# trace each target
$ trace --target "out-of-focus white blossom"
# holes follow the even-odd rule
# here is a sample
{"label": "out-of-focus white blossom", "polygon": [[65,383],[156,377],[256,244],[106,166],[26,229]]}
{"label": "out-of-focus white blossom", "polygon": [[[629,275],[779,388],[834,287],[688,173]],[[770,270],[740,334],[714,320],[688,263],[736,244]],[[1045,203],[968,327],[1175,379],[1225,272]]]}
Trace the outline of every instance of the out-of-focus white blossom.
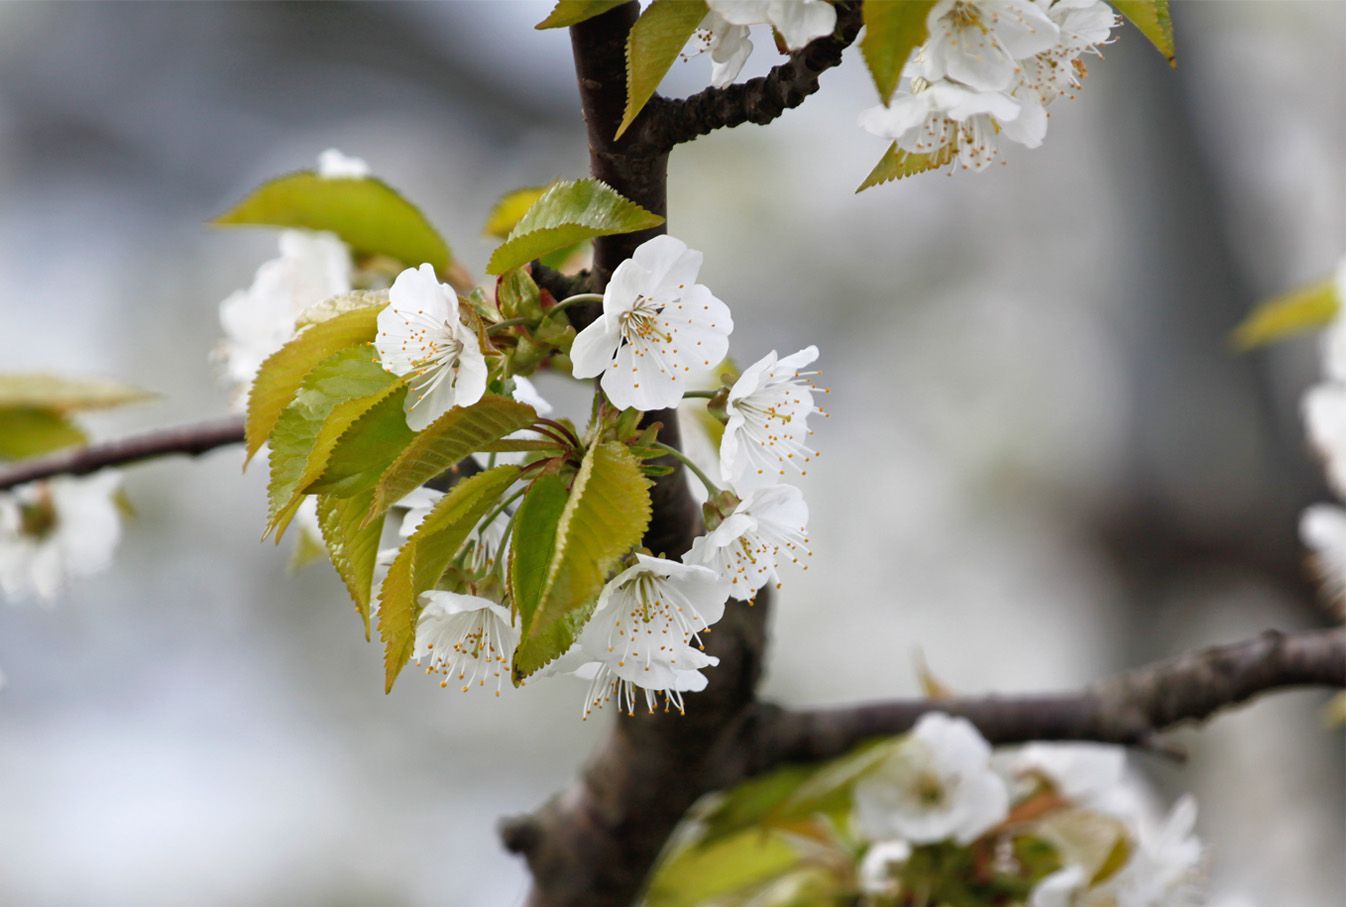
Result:
{"label": "out-of-focus white blossom", "polygon": [[857,873],[857,882],[861,893],[867,896],[877,898],[895,898],[900,892],[900,886],[894,872],[910,859],[912,852],[911,845],[903,840],[895,839],[875,843],[869,847],[859,865]]}
{"label": "out-of-focus white blossom", "polygon": [[1133,802],[1124,778],[1126,760],[1125,751],[1119,746],[1089,743],[1031,743],[1012,751],[996,754],[992,762],[1007,776],[1013,790],[1045,781],[1059,795],[1076,807],[1089,809],[1113,815],[1133,815]]}
{"label": "out-of-focus white blossom", "polygon": [[732,597],[746,601],[770,581],[779,581],[777,568],[785,558],[795,562],[809,554],[806,529],[809,513],[801,491],[785,484],[754,488],[715,529],[697,538],[683,558],[684,562],[708,567],[729,583]]}
{"label": "out-of-focus white blossom", "polygon": [[1299,530],[1301,541],[1311,551],[1313,567],[1326,596],[1339,607],[1346,598],[1346,509],[1336,505],[1316,504],[1305,509],[1300,519]]}
{"label": "out-of-focus white blossom", "polygon": [[818,357],[818,348],[811,346],[778,360],[774,351],[744,370],[729,392],[726,404],[727,420],[720,446],[721,477],[739,492],[778,482],[788,467],[799,474],[816,453],[809,445],[808,416],[822,412],[815,402],[814,394],[820,392],[809,379],[817,373],[803,370]]}
{"label": "out-of-focus white blossom", "polygon": [[108,568],[121,534],[121,521],[115,496],[121,483],[121,473],[105,470],[88,477],[59,477],[18,487],[0,494],[0,594],[12,601],[35,596],[48,604],[56,598],[68,577],[91,575]]}
{"label": "out-of-focus white blossom", "polygon": [[675,406],[695,380],[724,359],[733,325],[728,307],[696,280],[703,256],[671,236],[657,236],[637,247],[632,257],[617,266],[603,296],[603,314],[576,336],[570,354],[575,378],[601,377],[601,387],[615,406],[650,411]]}
{"label": "out-of-focus white blossom", "polygon": [[325,179],[359,179],[367,177],[371,172],[368,164],[362,158],[346,155],[336,148],[330,148],[320,153],[318,160],[318,174]]}
{"label": "out-of-focus white blossom", "polygon": [[863,835],[872,840],[902,839],[917,845],[950,839],[966,845],[1006,818],[1010,797],[1004,780],[991,769],[991,747],[970,722],[941,713],[928,713],[881,763],[857,783],[854,794],[857,826]]}
{"label": "out-of-focus white blossom", "polygon": [[389,304],[378,316],[378,332],[374,344],[383,368],[397,376],[410,376],[405,405],[408,426],[418,432],[455,406],[466,406],[478,401],[484,393],[487,379],[487,368],[476,334],[460,320],[458,295],[440,280],[429,263],[400,272],[389,291]]}
{"label": "out-of-focus white blossom", "polygon": [[509,611],[492,601],[476,596],[436,590],[423,593],[420,598],[423,608],[417,622],[413,658],[419,663],[426,662],[427,672],[443,674],[442,688],[454,682],[465,692],[474,684],[484,687],[490,678],[495,679],[496,695],[500,695],[504,676],[510,673],[510,664],[519,639],[519,632],[511,623]]}
{"label": "out-of-focus white blossom", "polygon": [[778,32],[790,50],[800,49],[814,39],[831,34],[836,24],[836,9],[825,0],[707,0],[708,12],[699,27],[701,39],[712,58],[712,83],[717,87],[724,87],[735,80],[753,49],[749,35],[751,25],[768,25]]}

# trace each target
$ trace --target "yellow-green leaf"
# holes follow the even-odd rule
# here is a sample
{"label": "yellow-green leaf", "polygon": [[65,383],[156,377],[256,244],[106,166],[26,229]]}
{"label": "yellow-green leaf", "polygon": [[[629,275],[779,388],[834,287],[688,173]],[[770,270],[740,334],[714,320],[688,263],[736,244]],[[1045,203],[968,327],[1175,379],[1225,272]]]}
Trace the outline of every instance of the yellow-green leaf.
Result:
{"label": "yellow-green leaf", "polygon": [[1159,51],[1172,67],[1176,68],[1175,44],[1168,0],[1112,0],[1112,5],[1142,33]]}
{"label": "yellow-green leaf", "polygon": [[526,607],[531,616],[542,596],[554,553],[557,527],[568,501],[568,492],[562,479],[553,473],[540,477],[530,486],[516,514],[514,523],[516,530],[511,541],[509,558],[509,581],[512,600],[522,613]]}
{"label": "yellow-green leaf", "polygon": [[323,474],[332,451],[339,439],[356,420],[393,391],[398,381],[372,360],[366,347],[351,347],[333,354],[310,371],[291,403],[281,414],[270,436],[269,518],[266,533],[275,532],[278,541],[301,503],[307,487]]}
{"label": "yellow-green leaf", "polygon": [[407,387],[400,381],[380,396],[342,432],[333,446],[321,475],[302,490],[309,493],[328,494],[350,497],[372,489],[385,470],[412,441],[416,434],[407,426],[404,409]]}
{"label": "yellow-green leaf", "polygon": [[627,0],[558,0],[551,13],[541,22],[534,27],[539,30],[572,26],[601,14],[623,4]]}
{"label": "yellow-green leaf", "polygon": [[654,0],[643,12],[628,34],[626,49],[627,71],[627,96],[623,118],[614,138],[619,138],[631,124],[655,92],[665,75],[682,52],[707,12],[705,0]]}
{"label": "yellow-green leaf", "polygon": [[[281,414],[291,401],[309,372],[322,361],[340,350],[372,341],[376,335],[378,307],[355,309],[306,328],[262,364],[249,392],[246,427],[247,459],[251,458],[267,440]],[[375,355],[372,348],[368,351],[371,360]]]}
{"label": "yellow-green leaf", "polygon": [[500,497],[518,477],[519,467],[510,465],[497,467],[458,482],[437,503],[402,547],[390,568],[380,590],[379,633],[385,647],[386,690],[390,691],[398,675],[414,652],[416,623],[421,609],[419,598],[421,593],[434,588],[476,524],[493,509]]}
{"label": "yellow-green leaf", "polygon": [[48,410],[59,414],[109,408],[155,398],[155,394],[123,383],[98,379],[78,379],[42,374],[0,374],[0,408],[22,408]]}
{"label": "yellow-green leaf", "polygon": [[529,208],[510,232],[506,241],[493,252],[487,267],[488,274],[498,275],[522,266],[543,255],[591,238],[637,231],[657,226],[665,220],[622,196],[606,184],[593,178],[555,183]]}
{"label": "yellow-green leaf", "polygon": [[1244,351],[1306,331],[1322,328],[1331,323],[1340,314],[1341,304],[1334,280],[1327,280],[1273,299],[1257,307],[1233,332],[1231,340],[1237,349]]}
{"label": "yellow-green leaf", "polygon": [[518,189],[508,193],[498,200],[489,215],[483,229],[484,235],[503,240],[507,238],[518,222],[529,209],[547,190],[548,186],[538,186]]}
{"label": "yellow-green leaf", "polygon": [[878,163],[857,189],[857,193],[869,188],[888,182],[946,166],[953,161],[956,155],[956,147],[951,143],[936,151],[929,154],[913,154],[901,149],[894,141]]}
{"label": "yellow-green leaf", "polygon": [[913,50],[925,42],[928,36],[927,17],[936,0],[906,0],[906,2],[866,2],[862,8],[865,36],[860,43],[860,49],[883,103],[889,104],[899,83],[903,67]]}
{"label": "yellow-green leaf", "polygon": [[318,518],[329,558],[352,598],[363,624],[366,640],[370,639],[370,606],[374,570],[384,521],[382,517],[366,524],[365,519],[372,496],[370,491],[350,498],[339,498],[325,495],[318,498]]}
{"label": "yellow-green leaf", "polygon": [[58,411],[22,406],[2,406],[0,410],[0,461],[19,460],[42,455],[62,448],[86,443],[87,439],[83,431]]}
{"label": "yellow-green leaf", "polygon": [[381,308],[389,302],[388,290],[362,290],[335,296],[305,308],[296,318],[296,330],[333,319],[339,315],[360,309],[371,307]]}
{"label": "yellow-green leaf", "polygon": [[688,847],[670,854],[655,870],[644,903],[649,907],[692,907],[713,903],[740,904],[748,902],[732,896],[748,888],[792,870],[801,864],[800,852],[781,836],[751,829],[724,840],[714,847],[706,849]]}
{"label": "yellow-green leaf", "polygon": [[383,512],[411,491],[448,469],[468,455],[513,432],[526,427],[538,418],[532,407],[503,396],[490,394],[470,406],[450,409],[416,435],[377,481],[371,513]]}
{"label": "yellow-green leaf", "polygon": [[316,537],[309,531],[300,531],[297,538],[286,568],[291,572],[297,572],[314,563],[325,556],[326,551],[321,534]]}
{"label": "yellow-green leaf", "polygon": [[412,267],[427,262],[443,274],[454,260],[449,248],[421,211],[391,187],[375,177],[328,179],[312,171],[301,171],[277,178],[262,185],[236,207],[214,220],[216,225],[290,227],[332,232],[350,246],[355,255],[385,255]]}
{"label": "yellow-green leaf", "polygon": [[522,637],[514,658],[514,677],[516,684],[568,650],[591,613],[609,572],[628,551],[640,542],[650,518],[649,486],[636,459],[624,445],[616,442],[606,442],[590,447],[573,482],[566,505],[558,521],[545,585],[535,599],[514,599],[522,622]]}

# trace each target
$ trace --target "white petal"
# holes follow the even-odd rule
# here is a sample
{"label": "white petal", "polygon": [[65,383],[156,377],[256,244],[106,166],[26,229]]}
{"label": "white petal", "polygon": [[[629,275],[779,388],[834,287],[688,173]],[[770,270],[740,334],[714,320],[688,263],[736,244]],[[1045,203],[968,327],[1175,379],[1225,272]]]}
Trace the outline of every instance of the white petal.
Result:
{"label": "white petal", "polygon": [[620,331],[615,320],[605,314],[594,321],[577,334],[569,354],[572,364],[572,375],[577,378],[590,378],[605,374],[612,363],[614,355],[621,343]]}

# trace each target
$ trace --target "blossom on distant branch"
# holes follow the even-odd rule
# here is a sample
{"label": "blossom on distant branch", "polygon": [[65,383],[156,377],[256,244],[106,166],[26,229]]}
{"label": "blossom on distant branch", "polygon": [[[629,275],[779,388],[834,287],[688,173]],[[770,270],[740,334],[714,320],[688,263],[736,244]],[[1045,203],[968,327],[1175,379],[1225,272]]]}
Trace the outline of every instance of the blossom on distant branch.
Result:
{"label": "blossom on distant branch", "polygon": [[831,34],[836,26],[836,9],[825,0],[707,0],[708,12],[698,29],[701,41],[712,56],[712,85],[724,87],[736,79],[753,48],[749,35],[751,26],[767,25],[780,35],[789,51],[800,49],[814,39]]}
{"label": "blossom on distant branch", "polygon": [[108,568],[121,534],[121,520],[115,496],[121,483],[121,473],[106,470],[89,477],[60,477],[25,485],[0,494],[0,594],[13,601],[34,596],[49,603],[58,595],[68,577],[90,575]]}

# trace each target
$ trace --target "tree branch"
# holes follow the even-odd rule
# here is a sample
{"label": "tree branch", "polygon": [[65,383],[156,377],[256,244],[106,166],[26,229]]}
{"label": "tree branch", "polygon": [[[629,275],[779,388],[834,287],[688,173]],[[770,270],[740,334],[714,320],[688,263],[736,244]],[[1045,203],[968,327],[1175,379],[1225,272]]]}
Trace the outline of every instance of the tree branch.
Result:
{"label": "tree branch", "polygon": [[747,744],[754,751],[747,777],[786,763],[815,762],[837,757],[867,739],[903,733],[928,711],[940,711],[969,718],[992,743],[1003,744],[1040,740],[1076,740],[1150,747],[1153,736],[1182,723],[1203,722],[1219,712],[1270,691],[1303,686],[1346,686],[1346,629],[1338,628],[1287,635],[1272,630],[1253,639],[1194,652],[1113,677],[1080,693],[962,698],[949,700],[909,699],[830,709],[776,711],[758,724],[759,737]]}
{"label": "tree branch", "polygon": [[220,447],[241,443],[244,439],[244,418],[239,416],[214,421],[147,432],[143,434],[59,452],[48,456],[23,461],[0,471],[0,491],[30,482],[59,475],[85,475],[107,467],[120,466],[174,454],[197,456]]}
{"label": "tree branch", "polygon": [[666,152],[678,144],[687,142],[720,128],[737,126],[747,122],[764,125],[779,117],[785,110],[800,106],[807,97],[818,90],[821,73],[840,64],[845,48],[854,42],[862,25],[861,4],[857,2],[836,3],[838,19],[836,28],[831,36],[816,39],[801,49],[790,54],[787,61],[774,67],[767,75],[722,88],[709,88],[680,101],[654,97],[647,106],[650,116],[639,140]]}

